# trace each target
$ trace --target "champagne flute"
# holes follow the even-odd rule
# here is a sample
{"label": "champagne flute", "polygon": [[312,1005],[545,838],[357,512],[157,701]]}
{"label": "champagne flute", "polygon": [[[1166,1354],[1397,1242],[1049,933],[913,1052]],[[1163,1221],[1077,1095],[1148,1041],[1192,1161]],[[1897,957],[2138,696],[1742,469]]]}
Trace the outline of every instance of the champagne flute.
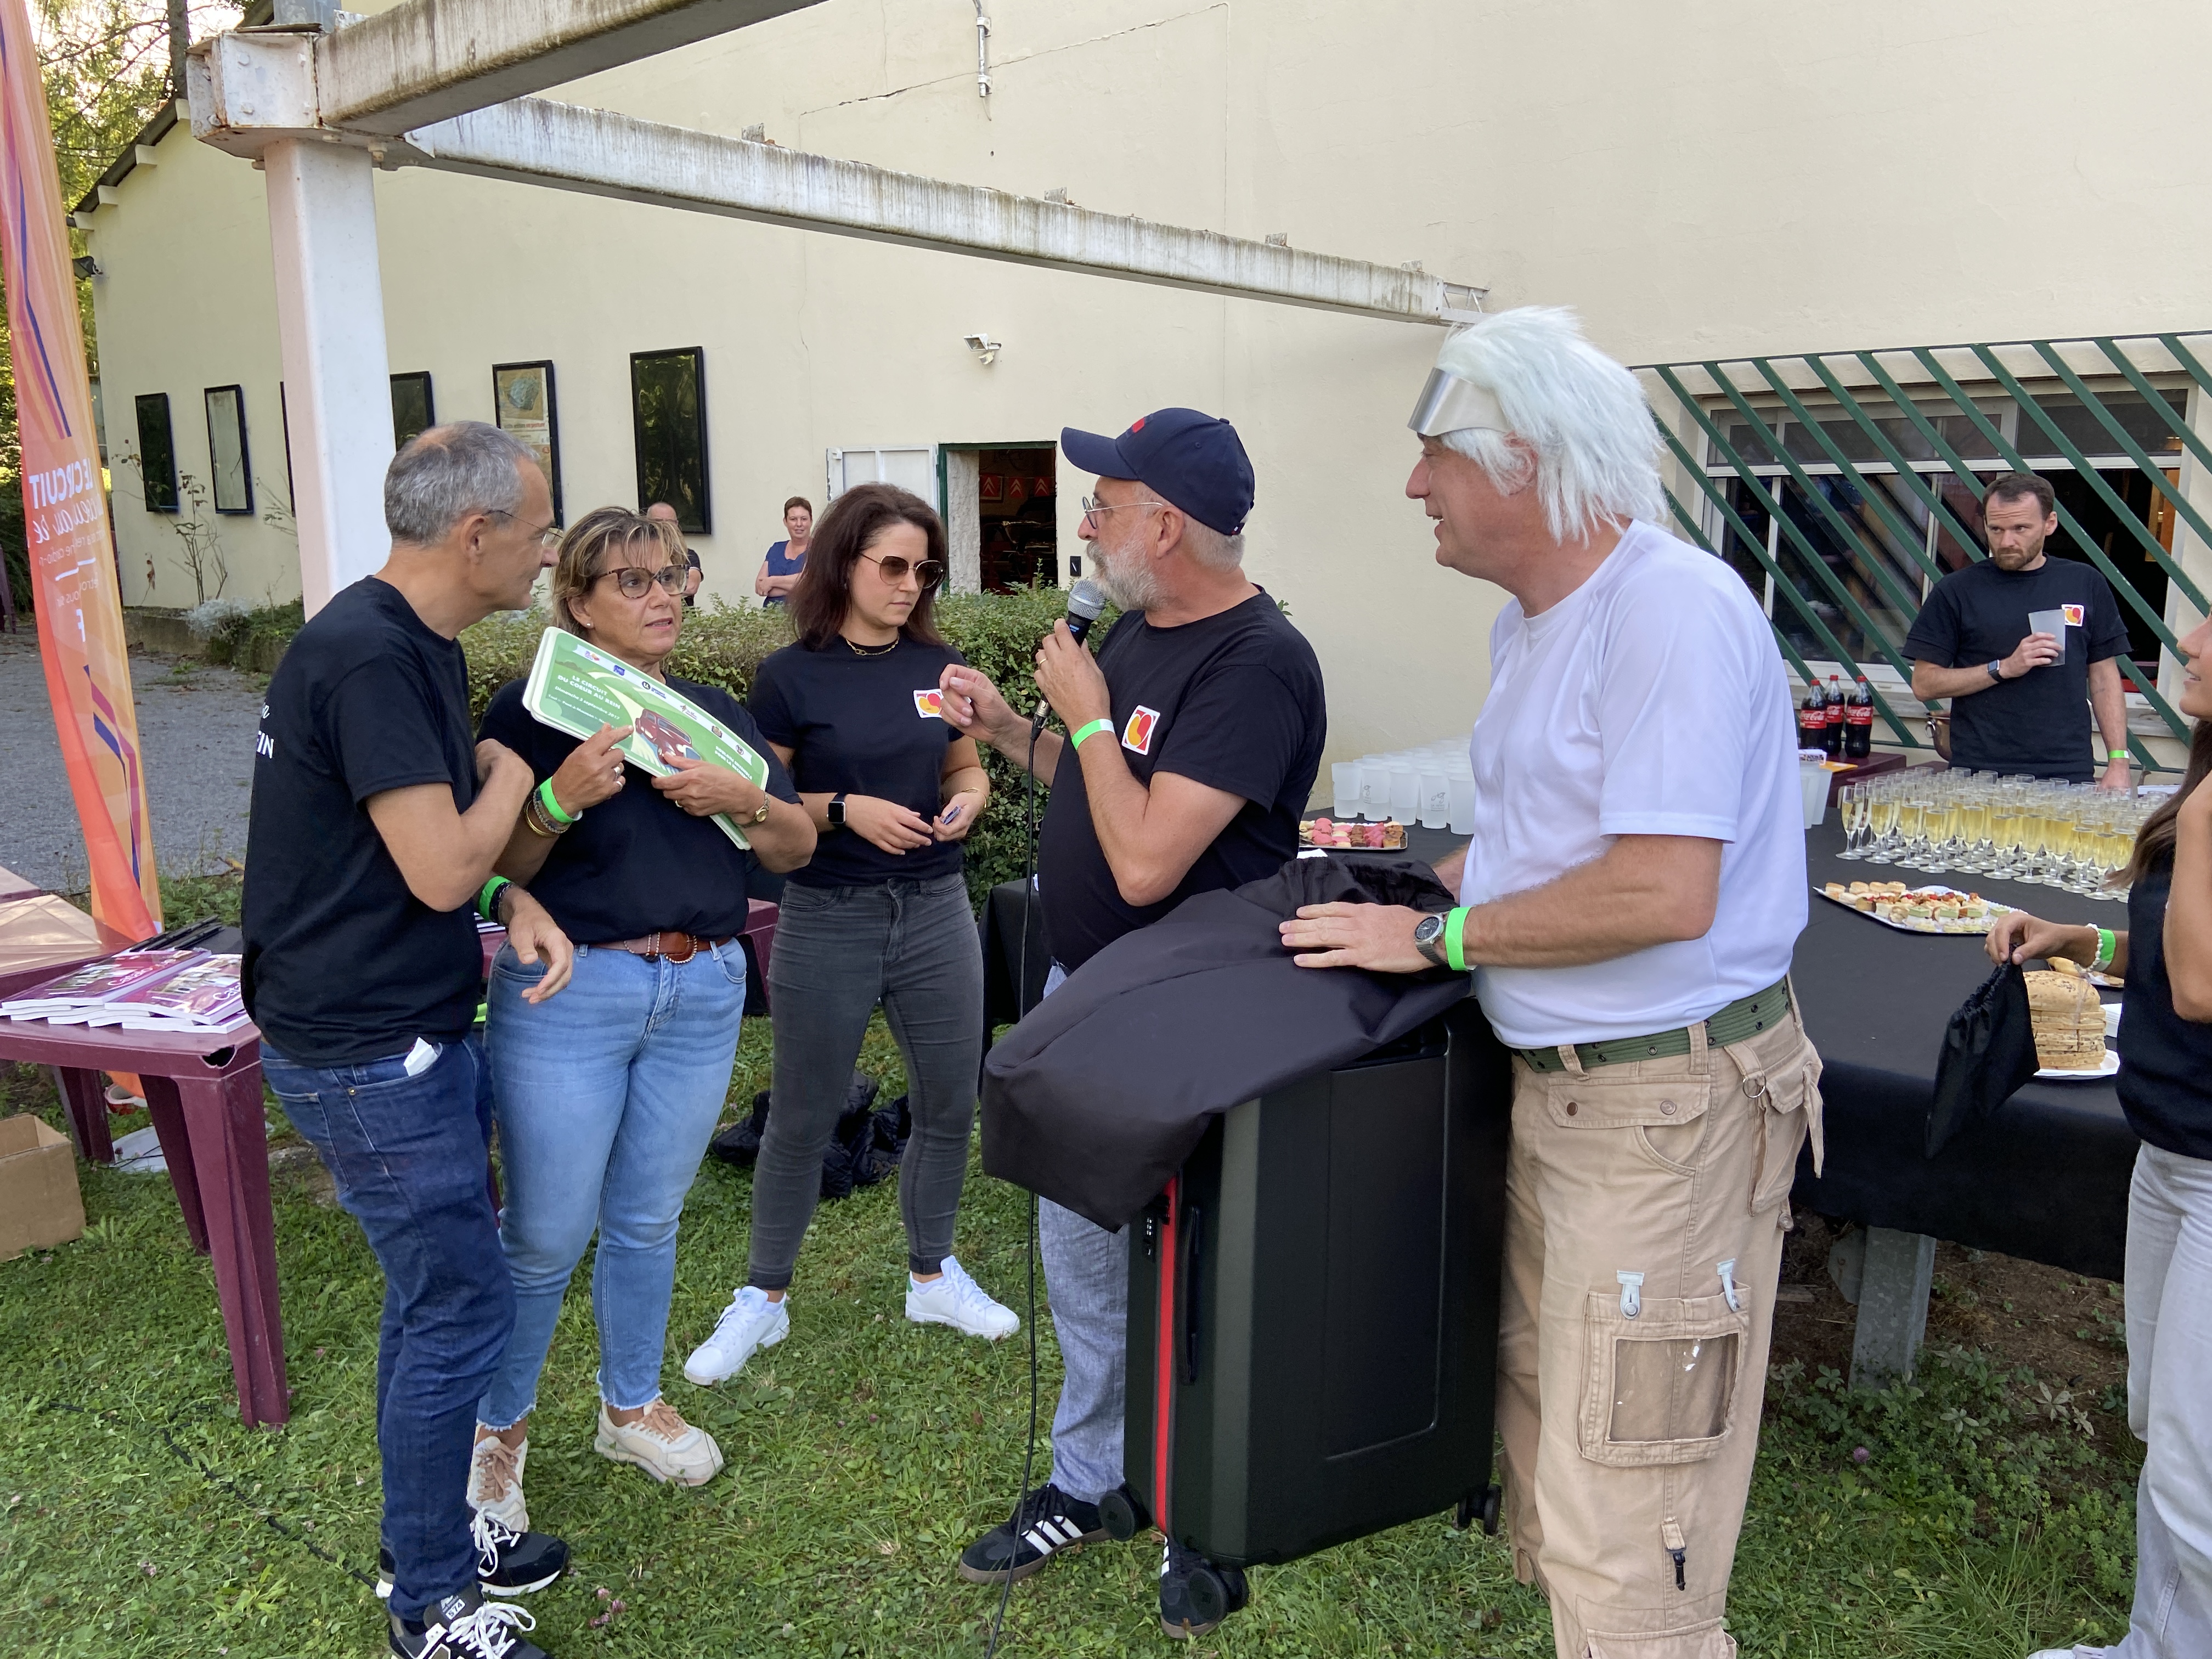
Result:
{"label": "champagne flute", "polygon": [[1865,858],[1864,836],[1870,817],[1870,805],[1864,784],[1849,784],[1838,791],[1839,814],[1846,831],[1845,847],[1838,857],[1848,861]]}
{"label": "champagne flute", "polygon": [[1895,786],[1881,786],[1871,804],[1872,844],[1866,855],[1869,863],[1887,865],[1893,861],[1899,848],[1895,837],[1898,827],[1901,801]]}
{"label": "champagne flute", "polygon": [[1919,791],[1914,790],[1900,802],[1898,818],[1898,829],[1901,843],[1901,854],[1893,860],[1901,867],[1917,869],[1923,867],[1922,859],[1925,850],[1925,820],[1930,805]]}

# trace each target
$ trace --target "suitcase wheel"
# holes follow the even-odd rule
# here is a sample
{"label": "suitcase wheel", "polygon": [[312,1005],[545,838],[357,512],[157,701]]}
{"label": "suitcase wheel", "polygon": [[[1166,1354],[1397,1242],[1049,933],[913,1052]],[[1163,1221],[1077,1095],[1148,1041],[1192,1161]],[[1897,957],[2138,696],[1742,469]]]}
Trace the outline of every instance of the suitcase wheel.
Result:
{"label": "suitcase wheel", "polygon": [[1483,1532],[1488,1535],[1496,1535],[1499,1528],[1502,1496],[1500,1487],[1493,1484],[1487,1488],[1481,1499],[1479,1516]]}
{"label": "suitcase wheel", "polygon": [[1102,1522],[1109,1536],[1116,1541],[1127,1541],[1151,1525],[1151,1518],[1142,1501],[1125,1486],[1102,1495],[1098,1504]]}
{"label": "suitcase wheel", "polygon": [[1454,1524],[1457,1530],[1464,1531],[1479,1520],[1486,1534],[1495,1535],[1498,1530],[1502,1493],[1499,1487],[1493,1484],[1486,1488],[1479,1498],[1472,1493],[1462,1497],[1456,1508]]}
{"label": "suitcase wheel", "polygon": [[1187,1583],[1191,1607],[1200,1624],[1211,1625],[1219,1621],[1245,1606],[1248,1596],[1242,1573],[1221,1569],[1204,1562],[1191,1571]]}

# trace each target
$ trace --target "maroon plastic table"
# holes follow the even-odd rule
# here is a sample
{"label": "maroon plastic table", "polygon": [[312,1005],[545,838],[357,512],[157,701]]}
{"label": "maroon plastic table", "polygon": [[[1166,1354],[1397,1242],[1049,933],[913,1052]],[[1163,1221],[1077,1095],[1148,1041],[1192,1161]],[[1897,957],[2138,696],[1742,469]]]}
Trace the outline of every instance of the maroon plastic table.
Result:
{"label": "maroon plastic table", "polygon": [[0,1058],[57,1067],[79,1152],[90,1162],[113,1162],[101,1071],[137,1073],[193,1249],[211,1258],[243,1421],[249,1426],[282,1425],[289,1414],[276,1262],[258,1030],[249,1024],[223,1036],[216,1047],[205,1034],[48,1024],[43,1021],[0,1019]]}

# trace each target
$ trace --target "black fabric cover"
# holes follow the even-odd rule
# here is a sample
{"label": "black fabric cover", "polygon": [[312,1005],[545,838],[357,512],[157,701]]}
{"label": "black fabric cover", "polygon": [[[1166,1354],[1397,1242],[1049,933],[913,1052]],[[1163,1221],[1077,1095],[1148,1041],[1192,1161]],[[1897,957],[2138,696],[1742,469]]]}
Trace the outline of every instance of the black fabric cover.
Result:
{"label": "black fabric cover", "polygon": [[1105,946],[999,1042],[986,1060],[981,1111],[984,1168],[1110,1229],[1120,1229],[1166,1185],[1217,1115],[1281,1085],[1360,1057],[1442,1013],[1469,994],[1469,976],[1437,969],[1417,975],[1297,968],[1280,943],[1278,925],[1304,905],[1345,900],[1446,909],[1454,901],[1426,864],[1412,858],[1293,860],[1274,875],[1234,890],[1195,895],[1166,916]]}
{"label": "black fabric cover", "polygon": [[2016,963],[1998,965],[1949,1018],[1938,1060],[1925,1127],[1924,1154],[1932,1159],[1966,1123],[1985,1121],[2036,1073],[2038,1064],[2023,972]]}

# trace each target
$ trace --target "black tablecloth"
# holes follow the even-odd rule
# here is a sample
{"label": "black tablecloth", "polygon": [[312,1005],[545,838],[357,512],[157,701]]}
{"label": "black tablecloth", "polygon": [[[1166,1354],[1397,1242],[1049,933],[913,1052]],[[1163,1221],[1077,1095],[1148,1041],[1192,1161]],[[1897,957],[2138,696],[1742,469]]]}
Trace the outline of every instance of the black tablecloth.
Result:
{"label": "black tablecloth", "polygon": [[[2123,1274],[2128,1187],[2136,1146],[2110,1082],[2030,1083],[1989,1124],[1963,1132],[1933,1161],[1923,1155],[1924,1118],[1946,1021],[1988,971],[1979,938],[1905,934],[1816,896],[1808,898],[1812,913],[1795,952],[1792,979],[1810,1033],[1825,1061],[1826,1170],[1816,1179],[1806,1149],[1792,1196],[1797,1207],[1860,1223],[1908,1231],[2111,1279]],[[1807,834],[1812,882],[1893,879],[1956,887],[2058,921],[2125,926],[2124,907],[2057,890],[1954,872],[1932,874],[1838,859],[1844,838],[1832,817]],[[1016,963],[1025,905],[1019,882],[994,889],[983,918],[988,1023],[994,1027],[1017,1018]],[[1409,831],[1407,851],[1436,860],[1465,839],[1418,828]],[[1042,989],[1041,935],[1030,934],[1030,1006]]]}
{"label": "black tablecloth", "polygon": [[[2137,1141],[2126,1125],[2112,1081],[2029,1084],[1986,1125],[1964,1132],[1932,1161],[1922,1154],[1924,1118],[1946,1021],[1989,970],[1980,938],[1906,935],[1816,896],[1795,954],[1793,978],[1809,1032],[1823,1058],[1826,1133],[1826,1173],[1814,1179],[1809,1149],[1801,1161],[1793,1202],[1818,1212],[1935,1237],[2110,1279],[2122,1276],[2128,1188]],[[2055,890],[1956,872],[1934,874],[1839,860],[1843,837],[1833,817],[1807,834],[1812,882],[1890,879],[1949,885],[2057,921],[2125,927],[2125,907]]]}

